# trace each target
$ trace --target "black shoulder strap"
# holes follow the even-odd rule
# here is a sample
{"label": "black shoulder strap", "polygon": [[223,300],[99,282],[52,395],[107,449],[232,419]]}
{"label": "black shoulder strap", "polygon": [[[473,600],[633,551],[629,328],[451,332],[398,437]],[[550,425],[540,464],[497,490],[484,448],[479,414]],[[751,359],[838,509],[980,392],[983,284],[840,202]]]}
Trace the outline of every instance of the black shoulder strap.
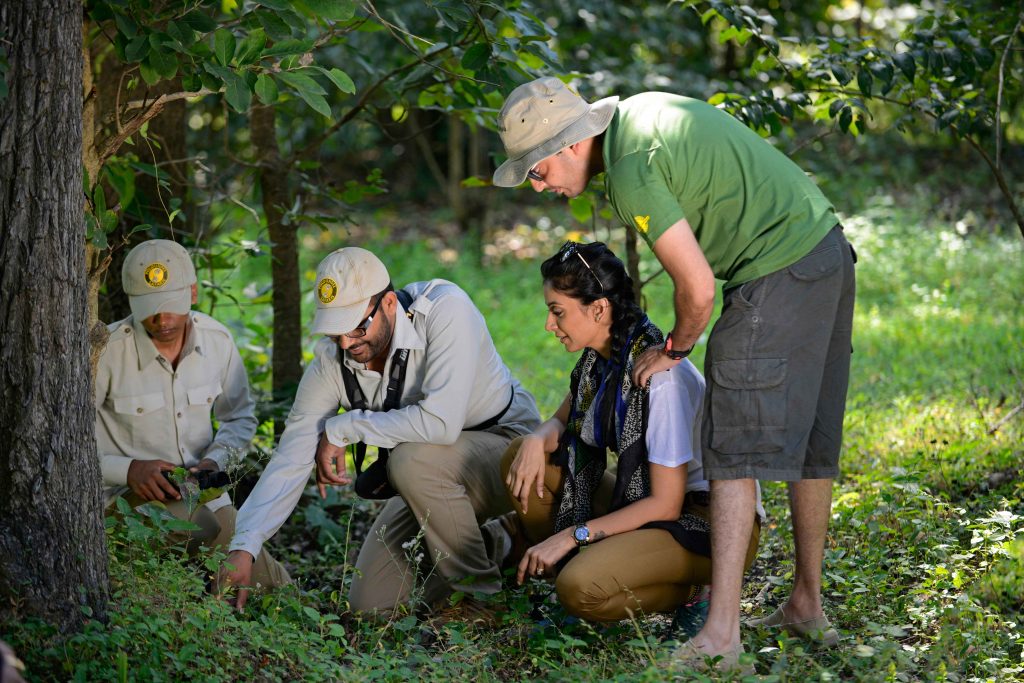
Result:
{"label": "black shoulder strap", "polygon": [[[399,408],[404,386],[409,355],[409,349],[400,349],[395,352],[388,377],[385,398],[381,411],[387,411]],[[369,410],[368,403],[355,375],[344,363],[344,353],[339,349],[339,364],[346,393],[349,399],[351,409]],[[357,474],[362,473],[362,464],[365,458],[366,444],[360,442],[355,445],[353,458]],[[412,301],[412,297],[404,288],[396,291],[399,302],[411,320],[412,314],[407,311]]]}

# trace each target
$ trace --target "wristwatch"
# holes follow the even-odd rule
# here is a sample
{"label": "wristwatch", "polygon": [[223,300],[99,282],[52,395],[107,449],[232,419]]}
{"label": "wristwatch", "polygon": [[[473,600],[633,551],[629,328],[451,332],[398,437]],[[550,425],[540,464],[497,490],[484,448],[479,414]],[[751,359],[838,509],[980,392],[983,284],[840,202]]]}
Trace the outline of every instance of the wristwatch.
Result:
{"label": "wristwatch", "polygon": [[[681,360],[689,356],[696,344],[692,344],[688,349],[682,350],[673,349],[669,351],[666,347],[665,353],[674,360]],[[671,341],[671,333],[667,336],[667,341]]]}
{"label": "wristwatch", "polygon": [[573,536],[577,546],[581,548],[587,546],[590,542],[590,531],[586,524],[580,524],[576,526]]}

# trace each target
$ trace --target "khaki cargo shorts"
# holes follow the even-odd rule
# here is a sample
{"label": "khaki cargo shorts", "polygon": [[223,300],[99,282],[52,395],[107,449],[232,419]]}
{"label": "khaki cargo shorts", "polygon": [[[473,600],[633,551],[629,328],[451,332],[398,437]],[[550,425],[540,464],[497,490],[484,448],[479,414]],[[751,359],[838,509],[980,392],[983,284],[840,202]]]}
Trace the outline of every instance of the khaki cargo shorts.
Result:
{"label": "khaki cargo shorts", "polygon": [[759,479],[781,481],[837,477],[850,365],[852,324],[855,290],[854,253],[838,224],[803,258],[784,269],[726,291],[722,313],[710,335],[705,362],[706,389],[702,436],[705,476],[709,479]]}

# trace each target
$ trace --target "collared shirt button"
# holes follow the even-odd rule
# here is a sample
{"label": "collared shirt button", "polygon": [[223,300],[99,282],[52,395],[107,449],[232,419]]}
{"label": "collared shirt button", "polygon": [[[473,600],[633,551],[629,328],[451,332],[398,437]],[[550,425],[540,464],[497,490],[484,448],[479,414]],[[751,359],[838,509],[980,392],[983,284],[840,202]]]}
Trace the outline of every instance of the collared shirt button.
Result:
{"label": "collared shirt button", "polygon": [[208,397],[207,399],[207,403],[212,403],[213,399],[213,397]]}
{"label": "collared shirt button", "polygon": [[141,407],[139,407],[135,410],[138,414],[142,414],[144,411],[145,410]]}
{"label": "collared shirt button", "polygon": [[183,416],[183,413],[179,411],[177,414],[177,417],[180,418]]}

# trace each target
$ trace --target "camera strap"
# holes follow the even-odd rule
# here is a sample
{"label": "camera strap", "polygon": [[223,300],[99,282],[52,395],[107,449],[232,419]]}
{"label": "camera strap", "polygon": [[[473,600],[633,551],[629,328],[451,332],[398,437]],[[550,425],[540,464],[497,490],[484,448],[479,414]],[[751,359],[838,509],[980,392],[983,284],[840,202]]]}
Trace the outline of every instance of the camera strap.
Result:
{"label": "camera strap", "polygon": [[[409,355],[409,349],[400,349],[395,353],[390,370],[382,411],[387,411],[399,408],[404,386]],[[339,363],[346,392],[352,409],[363,410],[371,410],[355,375],[344,363],[344,354],[339,352]],[[354,445],[353,458],[357,476],[362,473],[362,466],[365,459],[366,443],[360,442]],[[396,290],[397,299],[411,321],[413,314],[408,310],[413,298],[405,289]],[[378,458],[385,459],[390,450],[379,448]]]}

